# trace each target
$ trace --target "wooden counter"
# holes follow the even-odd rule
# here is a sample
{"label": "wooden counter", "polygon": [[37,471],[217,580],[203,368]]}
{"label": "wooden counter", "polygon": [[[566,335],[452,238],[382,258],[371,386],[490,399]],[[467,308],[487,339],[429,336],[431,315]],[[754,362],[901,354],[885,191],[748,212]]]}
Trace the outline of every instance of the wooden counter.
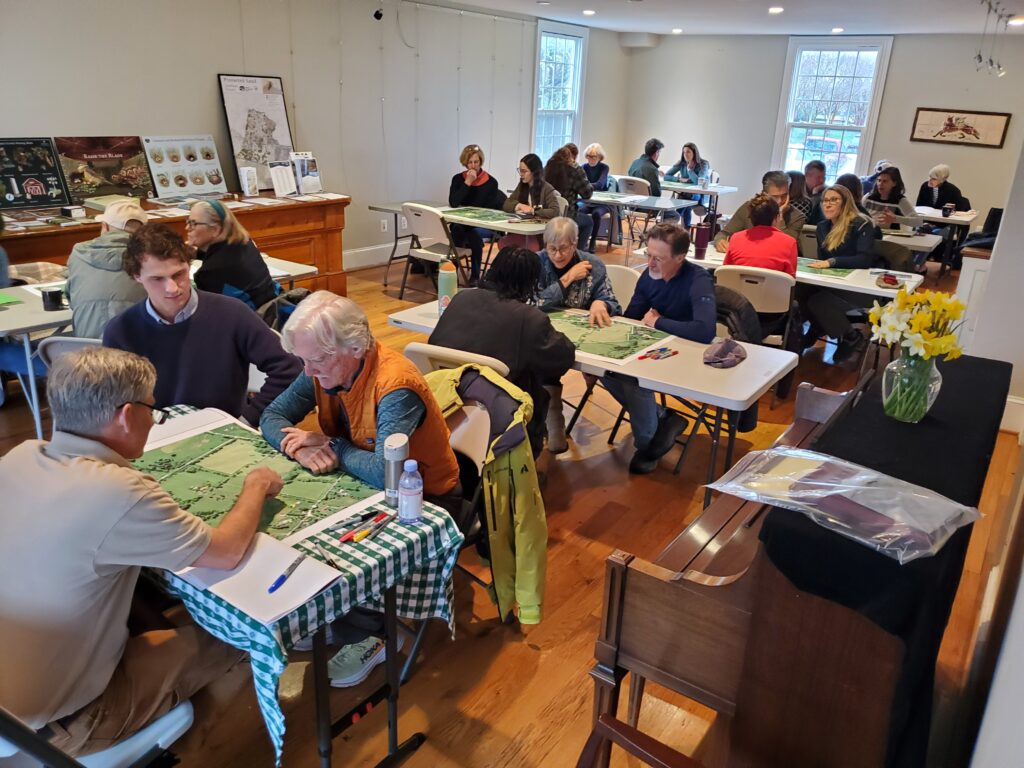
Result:
{"label": "wooden counter", "polygon": [[[352,198],[346,197],[339,200],[293,201],[273,206],[254,206],[232,210],[234,214],[250,233],[260,250],[276,258],[316,266],[318,277],[298,281],[298,285],[312,289],[326,289],[340,295],[346,295],[346,281],[343,262],[343,232],[346,209]],[[51,226],[4,233],[0,238],[0,245],[6,250],[12,264],[39,261],[47,261],[64,264],[74,244],[98,236],[100,225],[90,219],[86,224],[69,227]],[[170,218],[157,218],[153,220],[166,223],[184,236],[184,216]],[[144,207],[156,208],[147,202]]]}

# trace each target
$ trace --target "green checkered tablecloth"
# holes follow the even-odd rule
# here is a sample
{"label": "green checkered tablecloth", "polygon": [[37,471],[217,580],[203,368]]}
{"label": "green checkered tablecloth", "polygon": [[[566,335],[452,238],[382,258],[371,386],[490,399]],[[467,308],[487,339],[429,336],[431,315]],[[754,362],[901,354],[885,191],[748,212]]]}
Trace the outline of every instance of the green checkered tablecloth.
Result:
{"label": "green checkered tablecloth", "polygon": [[[359,605],[383,611],[383,593],[395,584],[399,617],[420,620],[443,618],[454,633],[452,573],[464,538],[450,516],[441,508],[425,502],[422,520],[414,524],[391,523],[372,539],[339,545],[338,534],[316,533],[294,545],[313,559],[325,560],[314,544],[314,540],[330,553],[341,569],[341,577],[318,595],[272,624],[260,623],[216,595],[166,570],[151,573],[170,593],[182,600],[194,620],[216,638],[249,653],[258,703],[275,749],[276,763],[280,764],[286,722],[278,700],[278,681],[288,662],[288,652],[298,641],[311,635],[320,627],[340,617]],[[170,409],[175,416],[193,412],[193,408],[178,406]],[[381,500],[367,509],[390,510]]]}

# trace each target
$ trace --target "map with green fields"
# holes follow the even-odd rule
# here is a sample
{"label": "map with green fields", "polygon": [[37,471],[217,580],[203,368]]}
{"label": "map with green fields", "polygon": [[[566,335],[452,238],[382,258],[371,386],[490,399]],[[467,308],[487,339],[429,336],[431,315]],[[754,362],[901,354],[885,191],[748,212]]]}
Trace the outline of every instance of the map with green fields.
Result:
{"label": "map with green fields", "polygon": [[136,468],[153,476],[178,504],[214,526],[235,503],[248,470],[264,464],[280,474],[285,483],[281,494],[265,503],[259,529],[277,539],[284,539],[379,491],[351,476],[340,473],[315,475],[274,449],[258,434],[235,424],[217,428],[147,452],[133,463]]}
{"label": "map with green fields", "polygon": [[463,207],[444,211],[445,215],[457,216],[471,219],[482,222],[507,222],[512,216],[504,211],[475,207]]}
{"label": "map with green fields", "polygon": [[589,325],[588,314],[560,311],[548,314],[553,326],[568,337],[578,350],[615,361],[624,361],[669,338],[670,334],[643,325],[631,323],[615,317],[611,326],[601,327]]}
{"label": "map with green fields", "polygon": [[819,274],[841,278],[847,277],[856,270],[845,268],[832,268],[816,269],[808,266],[814,259],[800,257],[798,260],[797,271],[813,274]]}

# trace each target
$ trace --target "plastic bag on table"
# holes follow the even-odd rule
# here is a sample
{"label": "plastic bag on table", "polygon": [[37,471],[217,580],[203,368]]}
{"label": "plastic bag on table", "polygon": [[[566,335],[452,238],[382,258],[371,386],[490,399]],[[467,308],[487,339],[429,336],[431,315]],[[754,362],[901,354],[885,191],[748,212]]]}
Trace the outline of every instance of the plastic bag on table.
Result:
{"label": "plastic bag on table", "polygon": [[781,446],[749,453],[716,482],[709,485],[712,489],[746,499],[802,512],[818,525],[852,539],[904,564],[920,557],[935,555],[957,529],[978,519],[980,515],[976,509],[961,505],[928,489],[908,483],[870,469],[826,455],[793,447]]}

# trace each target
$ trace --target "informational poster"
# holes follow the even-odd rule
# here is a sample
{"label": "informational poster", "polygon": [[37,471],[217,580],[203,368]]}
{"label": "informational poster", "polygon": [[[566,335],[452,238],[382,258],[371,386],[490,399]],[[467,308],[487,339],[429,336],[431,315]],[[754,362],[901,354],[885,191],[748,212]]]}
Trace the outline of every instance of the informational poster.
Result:
{"label": "informational poster", "polygon": [[149,136],[141,138],[152,175],[157,198],[186,196],[197,194],[226,193],[227,189],[215,142],[211,134],[191,136]]}
{"label": "informational poster", "polygon": [[81,204],[85,198],[115,194],[144,198],[153,197],[153,184],[140,137],[136,136],[121,137],[56,137],[55,142],[59,160],[71,199],[76,204]]}
{"label": "informational poster", "polygon": [[51,138],[31,138],[0,139],[0,210],[67,205],[69,200]]}
{"label": "informational poster", "polygon": [[293,148],[281,78],[277,77],[219,74],[219,81],[236,167],[256,167],[259,189],[273,189],[269,166],[270,161],[289,161]]}

